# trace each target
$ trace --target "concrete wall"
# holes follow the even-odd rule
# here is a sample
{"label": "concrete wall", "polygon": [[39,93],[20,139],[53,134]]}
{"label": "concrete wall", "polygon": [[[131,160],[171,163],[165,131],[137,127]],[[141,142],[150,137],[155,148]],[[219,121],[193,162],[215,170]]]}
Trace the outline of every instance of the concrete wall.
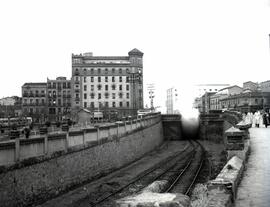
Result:
{"label": "concrete wall", "polygon": [[[83,135],[78,134],[79,140],[77,143],[80,144],[82,140],[90,140],[90,136],[93,136],[94,140],[84,143],[82,148],[75,148],[70,146],[64,154],[61,152],[58,156],[56,152],[42,161],[28,159],[29,163],[23,162],[8,169],[2,171],[0,175],[0,202],[2,207],[7,206],[21,206],[35,203],[41,200],[45,200],[56,195],[61,192],[65,191],[74,186],[86,181],[89,181],[121,167],[141,157],[146,153],[151,151],[163,142],[163,136],[162,125],[160,120],[160,116],[156,116],[144,121],[147,126],[143,128],[138,126],[132,133],[127,133],[122,136],[116,136],[109,138],[106,137],[97,141],[94,133],[86,133]],[[66,139],[50,139],[48,141],[49,152],[51,152],[53,147],[52,143],[56,143],[55,149],[60,149]],[[28,146],[33,151],[41,152],[40,141],[33,150]],[[74,142],[74,136],[67,137],[69,144]]]}
{"label": "concrete wall", "polygon": [[227,111],[228,112],[220,113],[212,113],[204,114],[200,116],[200,139],[214,141],[212,142],[221,143],[225,143],[225,139],[224,135],[225,131],[231,127],[236,125],[241,120],[241,116],[239,113],[235,112],[231,112]]}

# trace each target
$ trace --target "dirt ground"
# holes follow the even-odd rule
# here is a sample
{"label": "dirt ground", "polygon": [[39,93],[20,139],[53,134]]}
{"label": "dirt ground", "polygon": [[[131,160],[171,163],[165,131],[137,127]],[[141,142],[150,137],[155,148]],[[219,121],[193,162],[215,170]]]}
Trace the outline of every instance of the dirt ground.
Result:
{"label": "dirt ground", "polygon": [[208,141],[201,141],[199,142],[203,145],[207,152],[206,155],[206,157],[208,161],[205,162],[205,169],[203,170],[208,169],[209,176],[203,175],[203,176],[207,177],[208,180],[205,181],[207,181],[215,178],[219,173],[222,169],[223,167],[226,163],[227,159],[227,155],[224,144],[216,143]]}

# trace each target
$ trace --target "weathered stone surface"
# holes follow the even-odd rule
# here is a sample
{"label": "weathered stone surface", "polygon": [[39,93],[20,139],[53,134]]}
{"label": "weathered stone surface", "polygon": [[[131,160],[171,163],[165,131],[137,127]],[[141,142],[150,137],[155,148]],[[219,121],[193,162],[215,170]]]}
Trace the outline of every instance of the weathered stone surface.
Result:
{"label": "weathered stone surface", "polygon": [[116,201],[116,206],[119,207],[189,207],[190,205],[190,200],[188,196],[181,194],[162,193],[158,193],[146,192],[134,196],[130,196]]}
{"label": "weathered stone surface", "polygon": [[159,180],[161,181],[156,181],[151,184],[145,188],[144,188],[142,192],[146,192],[145,193],[147,192],[158,193],[163,191],[168,184],[168,181],[166,180]]}

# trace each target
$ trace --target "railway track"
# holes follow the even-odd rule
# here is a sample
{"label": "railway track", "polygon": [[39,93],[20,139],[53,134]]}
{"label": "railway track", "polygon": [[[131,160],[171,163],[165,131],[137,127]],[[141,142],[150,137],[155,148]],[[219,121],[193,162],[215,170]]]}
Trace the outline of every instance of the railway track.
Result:
{"label": "railway track", "polygon": [[201,144],[198,142],[196,142],[196,153],[193,154],[189,159],[189,160],[182,170],[180,170],[178,174],[171,176],[172,181],[170,185],[166,190],[165,192],[176,193],[181,193],[187,195],[189,194],[196,180],[203,165],[205,155],[205,151]]}
{"label": "railway track", "polygon": [[[203,155],[203,151],[199,143],[195,143],[194,141],[190,141],[188,146],[182,151],[168,158],[131,181],[122,185],[118,185],[114,190],[105,191],[101,189],[100,191],[90,195],[85,201],[76,206],[80,207],[85,206],[93,207],[96,206],[113,206],[115,200],[138,193],[144,188],[153,182],[159,180],[168,180],[169,186],[162,192],[167,192],[188,194],[192,187],[199,173],[202,163],[201,159],[200,159]],[[196,172],[195,175],[190,172]]]}
{"label": "railway track", "polygon": [[[100,194],[98,193],[88,198],[88,206],[92,207],[95,206],[112,206],[113,201],[118,199],[138,192],[148,185],[156,180],[157,180],[181,162],[187,158],[185,157],[190,157],[194,152],[194,146],[190,141],[189,145],[186,146],[184,150],[179,152],[163,161],[156,166],[150,169],[141,175],[111,192],[103,192]],[[84,205],[79,205],[82,206],[86,206]]]}

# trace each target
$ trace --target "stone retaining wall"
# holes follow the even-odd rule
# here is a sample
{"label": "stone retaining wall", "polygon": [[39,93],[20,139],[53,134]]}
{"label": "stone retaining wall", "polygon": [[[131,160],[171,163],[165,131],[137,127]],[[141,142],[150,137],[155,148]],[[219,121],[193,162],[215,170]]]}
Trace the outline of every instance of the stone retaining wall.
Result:
{"label": "stone retaining wall", "polygon": [[[1,207],[10,206],[23,206],[42,201],[48,199],[68,190],[71,188],[84,182],[92,180],[124,166],[143,156],[145,153],[149,152],[160,145],[163,141],[162,125],[159,117],[156,117],[155,120],[148,120],[149,124],[144,123],[146,127],[142,127],[137,129],[131,133],[127,133],[126,131],[122,130],[122,136],[115,136],[105,137],[102,139],[88,142],[80,148],[74,145],[74,140],[69,143],[75,147],[71,147],[66,151],[61,151],[53,154],[49,157],[34,160],[28,163],[23,162],[8,169],[4,170],[0,173],[0,199]],[[79,134],[80,138],[78,142],[88,139]],[[63,139],[54,139],[55,143]],[[57,144],[62,147],[62,142]],[[55,148],[60,149],[55,146]]]}

